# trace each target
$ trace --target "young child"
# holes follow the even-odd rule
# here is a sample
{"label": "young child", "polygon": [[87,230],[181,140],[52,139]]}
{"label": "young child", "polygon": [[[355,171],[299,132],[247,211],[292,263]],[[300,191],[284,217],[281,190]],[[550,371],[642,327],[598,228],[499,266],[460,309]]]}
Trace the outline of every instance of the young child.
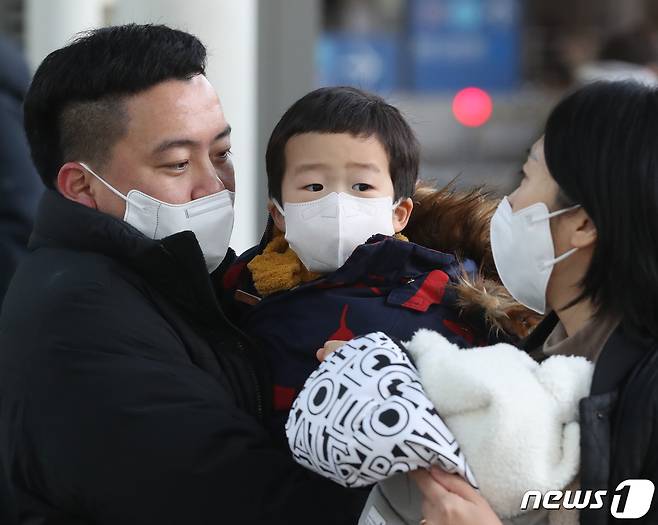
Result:
{"label": "young child", "polygon": [[511,300],[497,283],[481,284],[479,271],[490,272],[490,253],[482,247],[487,245],[488,219],[496,205],[477,192],[464,195],[453,192],[420,191],[416,198],[422,211],[421,220],[408,230],[431,247],[415,244],[400,234],[410,222],[418,173],[419,147],[413,132],[399,111],[377,96],[349,87],[320,88],[299,99],[283,116],[271,135],[266,154],[270,219],[261,243],[243,254],[226,273],[223,286],[235,299],[232,313],[238,325],[262,343],[273,375],[270,425],[275,435],[284,440],[284,425],[293,400],[312,371],[317,368],[316,351],[328,340],[349,340],[355,336],[379,330],[399,339],[410,339],[419,328],[435,330],[460,347],[497,342],[498,333],[490,328],[502,320],[521,329],[527,311]]}

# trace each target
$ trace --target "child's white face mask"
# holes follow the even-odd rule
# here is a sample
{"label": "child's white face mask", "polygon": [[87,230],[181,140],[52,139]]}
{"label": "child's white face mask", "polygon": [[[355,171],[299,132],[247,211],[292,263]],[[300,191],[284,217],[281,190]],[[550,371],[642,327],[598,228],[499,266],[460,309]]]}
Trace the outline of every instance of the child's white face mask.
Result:
{"label": "child's white face mask", "polygon": [[284,203],[284,210],[273,198],[273,203],[285,218],[286,229],[285,238],[307,269],[313,272],[330,273],[341,267],[357,247],[376,234],[394,235],[392,211],[398,206],[394,205],[391,197],[371,198],[356,197],[345,193],[333,192],[317,200],[301,203]]}
{"label": "child's white face mask", "polygon": [[233,225],[234,215],[233,206],[234,194],[227,189],[180,205],[169,204],[158,200],[140,191],[133,189],[126,196],[114,188],[84,163],[80,162],[82,166],[119,197],[126,201],[126,208],[123,220],[133,226],[147,237],[153,239],[160,239],[184,231],[192,231],[195,235],[203,254],[208,272],[211,273],[218,268],[227,253]]}

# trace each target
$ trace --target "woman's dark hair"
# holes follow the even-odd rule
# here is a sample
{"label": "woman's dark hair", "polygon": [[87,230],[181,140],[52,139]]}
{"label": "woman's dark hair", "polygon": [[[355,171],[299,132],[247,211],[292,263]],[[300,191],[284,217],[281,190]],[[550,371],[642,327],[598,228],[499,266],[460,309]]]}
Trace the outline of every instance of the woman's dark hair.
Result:
{"label": "woman's dark hair", "polygon": [[409,197],[413,194],[418,175],[420,150],[417,138],[399,110],[378,96],[352,87],[327,87],[312,91],[293,104],[280,119],[272,133],[266,150],[266,165],[269,195],[281,202],[281,186],[286,167],[285,146],[293,136],[305,133],[347,133],[356,137],[376,137],[381,143],[388,156],[389,168],[395,192],[394,200]]}
{"label": "woman's dark hair", "polygon": [[161,25],[140,25],[131,24],[98,29],[82,34],[66,47],[56,50],[46,57],[37,70],[25,99],[24,110],[24,123],[34,162],[45,185],[52,188],[60,167],[69,160],[83,159],[100,167],[107,159],[112,147],[125,131],[127,116],[123,108],[122,97],[136,94],[164,81],[174,79],[184,80],[205,72],[206,49],[198,39],[190,34]]}
{"label": "woman's dark hair", "polygon": [[578,300],[589,298],[597,308],[598,314],[610,313],[623,316],[625,324],[633,326],[644,334],[658,337],[658,88],[630,82],[599,82],[582,87],[562,100],[550,114],[545,131],[544,145],[547,167],[561,189],[563,205],[578,203],[585,209],[597,229],[597,240],[591,263],[583,282],[583,294]]}

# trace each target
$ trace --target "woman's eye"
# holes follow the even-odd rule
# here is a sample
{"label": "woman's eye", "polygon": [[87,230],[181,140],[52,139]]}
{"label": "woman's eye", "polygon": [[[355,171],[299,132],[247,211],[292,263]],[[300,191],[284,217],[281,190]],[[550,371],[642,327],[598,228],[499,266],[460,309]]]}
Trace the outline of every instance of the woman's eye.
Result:
{"label": "woman's eye", "polygon": [[323,185],[318,183],[313,183],[315,184],[309,184],[303,188],[313,192],[318,192],[323,190],[324,189]]}
{"label": "woman's eye", "polygon": [[366,183],[357,183],[352,186],[352,189],[356,191],[363,192],[372,189],[372,186]]}

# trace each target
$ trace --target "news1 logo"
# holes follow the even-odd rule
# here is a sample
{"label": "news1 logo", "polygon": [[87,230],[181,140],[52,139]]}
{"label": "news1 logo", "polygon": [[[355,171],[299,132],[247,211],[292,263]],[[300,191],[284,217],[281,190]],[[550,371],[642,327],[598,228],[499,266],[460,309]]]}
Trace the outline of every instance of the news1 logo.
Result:
{"label": "news1 logo", "polygon": [[[600,490],[596,491],[586,490],[549,491],[542,495],[540,491],[530,491],[525,492],[521,506],[521,510],[536,509],[543,508],[548,510],[569,509],[603,509],[605,499],[608,495],[606,490]],[[646,515],[650,509],[655,489],[654,483],[647,479],[630,479],[622,482],[617,486],[613,494],[610,509],[611,515],[618,519],[639,519]],[[534,500],[531,507],[530,501],[534,496]]]}

